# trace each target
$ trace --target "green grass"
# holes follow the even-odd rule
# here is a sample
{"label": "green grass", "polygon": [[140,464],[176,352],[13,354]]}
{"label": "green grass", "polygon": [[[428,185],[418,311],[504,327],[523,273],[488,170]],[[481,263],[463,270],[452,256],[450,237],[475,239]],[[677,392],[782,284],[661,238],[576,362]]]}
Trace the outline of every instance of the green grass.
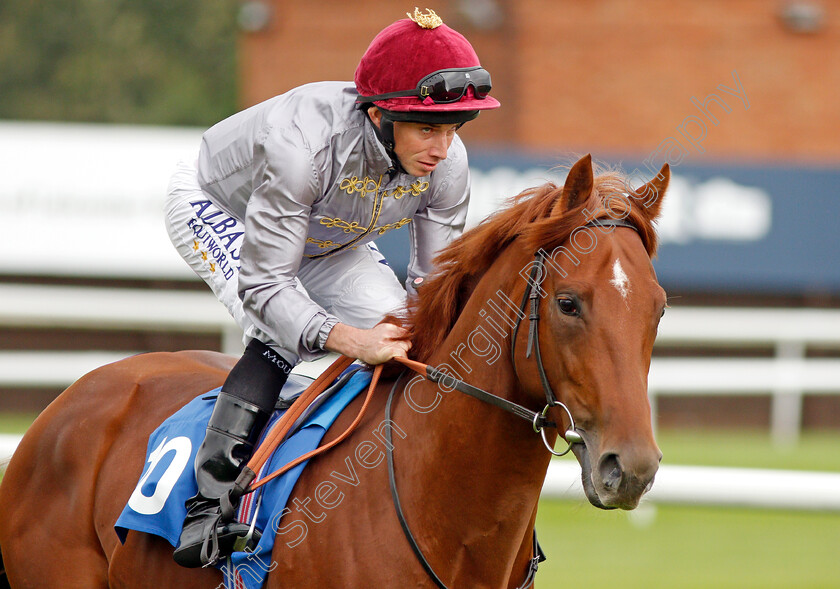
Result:
{"label": "green grass", "polygon": [[536,587],[620,587],[624,589],[750,589],[810,589],[840,587],[840,514],[643,505],[635,512],[604,512],[582,503],[542,501],[538,513],[537,526],[541,544],[548,557],[538,571]]}
{"label": "green grass", "polygon": [[776,446],[767,430],[754,430],[744,429],[718,431],[686,430],[665,430],[658,433],[657,441],[663,453],[663,464],[675,464],[826,471],[840,472],[840,431],[810,431],[803,433],[797,444]]}
{"label": "green grass", "polygon": [[[541,544],[549,559],[541,566],[537,578],[536,589],[579,586],[595,588],[616,586],[626,589],[815,589],[840,588],[840,513],[802,512],[644,504],[634,512],[599,511],[585,502],[544,501],[540,503],[537,525]],[[795,446],[775,447],[768,432],[760,430],[704,431],[664,430],[656,436],[667,464],[829,471],[840,472],[840,432],[806,432]]]}
{"label": "green grass", "polygon": [[37,416],[37,413],[0,413],[0,434],[21,434],[25,433],[26,429],[30,426]]}

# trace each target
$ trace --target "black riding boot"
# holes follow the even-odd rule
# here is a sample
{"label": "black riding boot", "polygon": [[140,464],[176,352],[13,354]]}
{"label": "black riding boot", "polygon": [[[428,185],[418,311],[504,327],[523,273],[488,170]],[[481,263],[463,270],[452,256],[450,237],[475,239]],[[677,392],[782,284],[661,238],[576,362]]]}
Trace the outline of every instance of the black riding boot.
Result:
{"label": "black riding boot", "polygon": [[[178,565],[191,568],[211,565],[232,553],[237,538],[247,536],[249,525],[233,521],[230,513],[222,515],[221,498],[231,490],[241,470],[252,454],[255,442],[265,425],[291,367],[270,348],[257,340],[252,340],[239,362],[232,370],[219,395],[208,424],[205,438],[197,453],[195,464],[198,493],[186,502],[188,510],[177,547],[173,556]],[[252,549],[260,538],[256,529],[249,545]]]}
{"label": "black riding boot", "polygon": [[[231,554],[236,538],[247,536],[249,525],[231,521],[223,522],[220,505],[221,497],[231,489],[241,469],[252,453],[254,441],[266,423],[268,415],[256,406],[222,392],[218,398],[209,422],[205,438],[197,453],[195,466],[198,494],[187,501],[188,510],[174,557],[175,561],[183,567],[201,567],[222,555]],[[218,537],[218,554],[213,554],[211,543],[203,550],[204,544],[215,531]]]}

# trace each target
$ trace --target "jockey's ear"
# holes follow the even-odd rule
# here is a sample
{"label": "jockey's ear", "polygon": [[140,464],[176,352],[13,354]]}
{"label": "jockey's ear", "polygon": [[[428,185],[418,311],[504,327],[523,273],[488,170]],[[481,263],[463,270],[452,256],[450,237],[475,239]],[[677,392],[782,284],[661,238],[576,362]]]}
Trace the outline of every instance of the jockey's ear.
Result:
{"label": "jockey's ear", "polygon": [[639,206],[645,213],[649,220],[654,221],[658,218],[661,212],[662,202],[670,180],[670,168],[668,163],[665,163],[655,177],[650,181],[629,194],[632,200],[631,206]]}
{"label": "jockey's ear", "polygon": [[381,127],[382,113],[380,109],[376,106],[372,106],[367,110],[370,120],[379,128]]}
{"label": "jockey's ear", "polygon": [[563,188],[561,197],[555,205],[552,214],[557,215],[582,205],[586,202],[592,191],[594,183],[591,155],[588,154],[575,163],[569,171]]}

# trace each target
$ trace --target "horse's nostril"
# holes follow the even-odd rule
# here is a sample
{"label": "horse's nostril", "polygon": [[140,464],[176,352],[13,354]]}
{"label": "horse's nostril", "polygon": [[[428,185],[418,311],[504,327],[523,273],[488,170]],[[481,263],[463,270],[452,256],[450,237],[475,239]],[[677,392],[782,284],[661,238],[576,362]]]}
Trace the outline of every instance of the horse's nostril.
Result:
{"label": "horse's nostril", "polygon": [[620,485],[622,477],[622,472],[619,460],[617,454],[606,454],[601,458],[599,466],[599,473],[603,483],[606,488],[612,491],[617,490]]}

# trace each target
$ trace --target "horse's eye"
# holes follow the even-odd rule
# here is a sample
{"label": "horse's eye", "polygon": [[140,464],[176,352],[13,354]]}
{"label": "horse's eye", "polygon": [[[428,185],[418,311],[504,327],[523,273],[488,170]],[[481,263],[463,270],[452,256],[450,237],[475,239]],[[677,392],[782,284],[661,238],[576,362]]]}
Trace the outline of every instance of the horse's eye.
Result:
{"label": "horse's eye", "polygon": [[576,302],[572,297],[566,296],[561,296],[557,298],[557,304],[561,312],[566,315],[573,316],[579,316],[580,312],[579,308]]}

